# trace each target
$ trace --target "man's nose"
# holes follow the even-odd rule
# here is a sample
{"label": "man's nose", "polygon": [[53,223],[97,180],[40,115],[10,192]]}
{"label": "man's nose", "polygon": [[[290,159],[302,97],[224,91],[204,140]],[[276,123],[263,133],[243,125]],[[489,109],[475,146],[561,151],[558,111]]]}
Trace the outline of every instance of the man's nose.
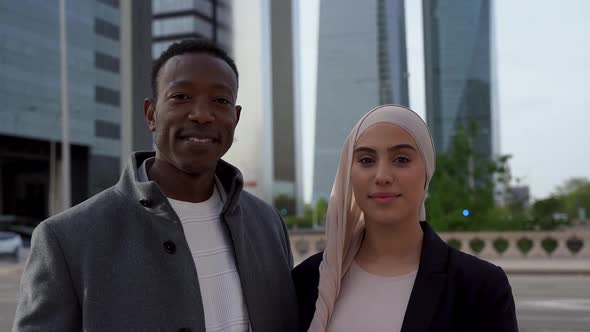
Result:
{"label": "man's nose", "polygon": [[193,104],[189,114],[189,120],[194,121],[201,124],[209,123],[213,121],[214,117],[210,108],[203,102],[198,102]]}

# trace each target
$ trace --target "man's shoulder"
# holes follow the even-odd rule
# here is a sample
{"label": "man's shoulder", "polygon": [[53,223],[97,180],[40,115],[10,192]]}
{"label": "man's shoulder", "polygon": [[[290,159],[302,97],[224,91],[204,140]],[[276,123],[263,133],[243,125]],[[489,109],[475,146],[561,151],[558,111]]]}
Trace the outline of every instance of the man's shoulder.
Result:
{"label": "man's shoulder", "polygon": [[62,228],[72,226],[75,224],[84,224],[93,223],[97,218],[116,214],[116,206],[124,202],[125,200],[121,194],[114,187],[110,187],[80,203],[64,211],[54,215],[43,221],[48,227],[55,228]]}
{"label": "man's shoulder", "polygon": [[259,214],[268,214],[269,216],[276,217],[279,215],[275,208],[260,198],[251,193],[247,191],[243,190],[240,194],[239,203],[241,207]]}

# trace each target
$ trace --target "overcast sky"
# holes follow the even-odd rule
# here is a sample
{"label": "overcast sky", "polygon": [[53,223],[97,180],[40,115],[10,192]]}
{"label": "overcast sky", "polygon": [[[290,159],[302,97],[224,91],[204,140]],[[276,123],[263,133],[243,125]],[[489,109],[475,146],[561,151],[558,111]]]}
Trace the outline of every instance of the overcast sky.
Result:
{"label": "overcast sky", "polygon": [[[514,177],[522,178],[522,183],[530,186],[533,198],[541,198],[549,195],[566,180],[572,177],[590,177],[590,19],[590,0],[494,0],[495,49],[500,138],[501,153],[514,155],[510,163]],[[305,24],[300,24],[300,49],[303,121],[304,179],[307,199],[311,194],[316,77],[317,67],[317,39],[319,0],[299,0],[300,19],[304,17]],[[408,66],[410,73],[410,97],[412,106],[419,114],[424,114],[423,49],[422,41],[421,0],[406,0]]]}

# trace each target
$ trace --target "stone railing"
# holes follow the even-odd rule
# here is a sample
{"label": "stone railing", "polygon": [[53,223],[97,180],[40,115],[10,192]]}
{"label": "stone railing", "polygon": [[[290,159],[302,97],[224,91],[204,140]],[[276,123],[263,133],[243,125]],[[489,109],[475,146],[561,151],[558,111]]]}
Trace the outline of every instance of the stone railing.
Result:
{"label": "stone railing", "polygon": [[[526,258],[557,259],[565,258],[590,260],[590,229],[571,229],[562,231],[532,232],[457,232],[439,233],[440,237],[450,245],[468,253],[487,259],[521,259]],[[325,249],[324,230],[304,230],[290,230],[291,246],[295,262],[300,262],[311,255]]]}

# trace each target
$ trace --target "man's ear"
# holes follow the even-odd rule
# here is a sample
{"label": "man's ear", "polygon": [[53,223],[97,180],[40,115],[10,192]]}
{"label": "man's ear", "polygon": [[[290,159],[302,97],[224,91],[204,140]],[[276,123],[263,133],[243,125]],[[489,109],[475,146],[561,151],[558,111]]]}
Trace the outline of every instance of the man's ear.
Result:
{"label": "man's ear", "polygon": [[242,109],[242,106],[238,105],[235,106],[236,116],[236,125],[239,121]]}
{"label": "man's ear", "polygon": [[147,124],[150,131],[154,132],[156,128],[156,117],[155,113],[156,107],[156,101],[152,98],[146,98],[144,101],[144,114],[146,121]]}

